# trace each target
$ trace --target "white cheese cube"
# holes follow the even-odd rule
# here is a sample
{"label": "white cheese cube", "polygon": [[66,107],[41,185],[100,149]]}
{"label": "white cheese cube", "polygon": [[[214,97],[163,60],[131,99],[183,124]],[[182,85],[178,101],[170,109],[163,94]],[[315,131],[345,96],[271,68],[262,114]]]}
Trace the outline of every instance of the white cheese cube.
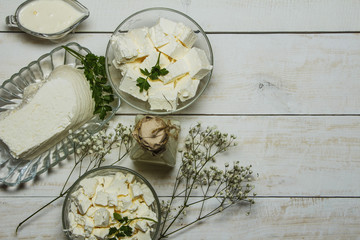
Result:
{"label": "white cheese cube", "polygon": [[104,188],[108,188],[112,182],[113,181],[113,177],[109,176],[104,176],[103,179],[104,179],[104,183],[103,184]]}
{"label": "white cheese cube", "polygon": [[119,172],[115,174],[114,178],[120,180],[126,180],[126,178],[124,174],[120,172]]}
{"label": "white cheese cube", "polygon": [[86,217],[85,220],[85,224],[84,229],[85,235],[86,237],[90,237],[90,236],[95,225],[94,224],[94,220],[92,218],[88,217]]}
{"label": "white cheese cube", "polygon": [[77,207],[74,202],[71,202],[70,207],[70,212],[77,213]]}
{"label": "white cheese cube", "polygon": [[131,203],[133,204],[126,210],[132,213],[134,213],[138,208],[140,203],[138,201],[135,201]]}
{"label": "white cheese cube", "polygon": [[118,195],[117,193],[109,193],[108,196],[108,205],[111,206],[115,206],[115,208],[118,204],[117,194]]}
{"label": "white cheese cube", "polygon": [[190,48],[193,46],[197,39],[197,37],[193,30],[189,27],[180,22],[178,23],[177,24],[174,32],[174,36],[180,41],[188,48]]}
{"label": "white cheese cube", "polygon": [[68,217],[69,224],[70,228],[71,229],[75,228],[77,226],[77,222],[75,220],[75,216],[73,212],[69,212]]}
{"label": "white cheese cube", "polygon": [[172,83],[164,85],[162,88],[154,88],[150,87],[148,91],[148,95],[149,95],[148,101],[150,105],[150,109],[153,110],[165,110],[169,111],[172,110],[176,110],[177,104],[177,93],[174,87],[173,83]]}
{"label": "white cheese cube", "polygon": [[112,37],[110,41],[113,49],[114,55],[115,58],[118,63],[130,62],[136,59],[138,55],[137,46],[133,40],[128,34],[120,33],[113,36]]}
{"label": "white cheese cube", "polygon": [[[146,68],[150,73],[152,68],[152,67],[156,65],[159,56],[159,52],[153,52],[147,57],[145,59],[138,67],[145,70]],[[159,64],[161,68],[166,68],[170,63],[170,61],[168,57],[163,54],[160,54]]]}
{"label": "white cheese cube", "polygon": [[109,232],[109,229],[107,228],[96,228],[93,230],[93,234],[97,239],[98,240],[103,240],[107,239],[107,236]]}
{"label": "white cheese cube", "polygon": [[173,37],[168,37],[169,39],[169,43],[159,48],[159,51],[174,59],[178,60],[184,57],[185,55],[189,50],[189,49],[185,47],[178,41]]}
{"label": "white cheese cube", "polygon": [[167,36],[163,31],[159,25],[156,25],[150,28],[149,29],[149,36],[153,44],[156,48],[158,48],[164,45],[169,43],[169,38],[167,38]]}
{"label": "white cheese cube", "polygon": [[128,33],[135,43],[136,43],[137,47],[138,55],[137,57],[143,57],[148,55],[155,51],[156,51],[153,44],[149,37],[149,33],[148,35],[149,29],[146,27],[142,27],[144,28],[139,28],[130,30]]}
{"label": "white cheese cube", "polygon": [[148,206],[144,203],[140,203],[138,209],[136,213],[137,217],[148,217],[151,211]]}
{"label": "white cheese cube", "polygon": [[118,195],[116,196],[123,195],[128,195],[129,193],[128,187],[125,178],[119,179],[120,178],[115,178],[111,184],[106,189],[107,192],[110,193],[115,193]]}
{"label": "white cheese cube", "polygon": [[173,35],[176,28],[177,23],[172,21],[165,18],[159,18],[157,24],[166,35]]}
{"label": "white cheese cube", "polygon": [[121,202],[122,209],[121,207],[121,209],[115,208],[118,210],[122,211],[126,211],[132,204],[132,198],[128,195],[124,197],[120,197],[118,198],[119,202]]}
{"label": "white cheese cube", "polygon": [[189,67],[189,74],[191,78],[200,79],[200,80],[204,77],[212,70],[212,66],[211,66],[204,50],[197,48],[193,47],[190,51],[187,52],[183,59],[186,61]]}
{"label": "white cheese cube", "polygon": [[194,97],[196,94],[198,86],[200,82],[201,81],[197,79],[193,79],[188,75],[187,75],[182,78],[178,79],[176,82],[176,86],[175,88],[178,93],[179,99],[183,102]]}
{"label": "white cheese cube", "polygon": [[119,88],[120,90],[129,94],[143,101],[146,101],[148,98],[147,91],[143,90],[144,91],[140,92],[140,88],[136,85],[138,84],[136,80],[138,78],[135,78],[128,75],[131,75],[127,73],[129,73],[128,71],[122,79]]}
{"label": "white cheese cube", "polygon": [[106,206],[108,205],[108,193],[107,193],[103,191],[100,191],[96,193],[95,199],[94,203],[97,205]]}
{"label": "white cheese cube", "polygon": [[84,194],[90,198],[92,198],[94,195],[96,191],[97,185],[98,187],[98,183],[97,179],[93,178],[89,178],[87,179],[83,179],[80,183],[79,185],[83,188]]}
{"label": "white cheese cube", "polygon": [[130,188],[132,192],[132,197],[135,198],[142,196],[143,193],[140,186],[137,184],[134,184],[130,185]]}
{"label": "white cheese cube", "polygon": [[85,225],[85,217],[79,214],[74,214],[74,216],[75,220],[78,225],[83,226]]}
{"label": "white cheese cube", "polygon": [[124,75],[129,71],[133,71],[135,73],[137,72],[139,74],[141,73],[139,69],[141,61],[137,60],[133,61],[135,62],[130,62],[119,64],[115,61],[113,61],[115,68],[119,69],[122,75]]}
{"label": "white cheese cube", "polygon": [[139,231],[131,237],[133,238],[131,239],[142,240],[151,240],[150,230],[146,231],[145,233],[141,231]]}
{"label": "white cheese cube", "polygon": [[90,217],[94,217],[94,215],[96,211],[98,208],[91,206],[86,213],[86,216]]}
{"label": "white cheese cube", "polygon": [[78,240],[85,240],[85,233],[83,228],[79,226],[76,226],[72,231],[72,238]]}
{"label": "white cheese cube", "polygon": [[160,76],[159,78],[166,84],[175,80],[182,77],[189,72],[189,67],[187,63],[187,62],[182,59],[181,59],[170,65],[166,68],[169,72],[164,76]]}
{"label": "white cheese cube", "polygon": [[137,229],[138,229],[143,232],[146,232],[148,229],[149,228],[147,224],[144,220],[140,220],[136,222],[135,227]]}
{"label": "white cheese cube", "polygon": [[143,196],[143,199],[148,206],[149,206],[153,203],[155,199],[152,192],[151,191],[145,184],[142,184],[141,187],[141,189],[143,193],[142,198]]}
{"label": "white cheese cube", "polygon": [[94,215],[94,223],[95,227],[108,227],[109,225],[110,218],[110,214],[108,210],[104,208],[100,208],[98,209],[97,209]]}
{"label": "white cheese cube", "polygon": [[135,180],[135,176],[133,174],[127,173],[126,176],[126,181],[127,183],[131,183]]}
{"label": "white cheese cube", "polygon": [[79,193],[74,200],[79,212],[83,215],[85,214],[88,209],[91,205],[92,203],[88,197],[82,193]]}

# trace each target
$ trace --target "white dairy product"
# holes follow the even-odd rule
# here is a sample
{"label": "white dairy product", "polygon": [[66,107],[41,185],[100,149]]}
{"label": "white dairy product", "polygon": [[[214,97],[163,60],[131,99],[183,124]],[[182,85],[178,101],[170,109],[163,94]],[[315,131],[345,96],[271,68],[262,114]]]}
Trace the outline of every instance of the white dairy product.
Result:
{"label": "white dairy product", "polygon": [[93,197],[96,191],[97,185],[98,187],[98,183],[97,179],[93,178],[89,178],[91,179],[85,179],[80,182],[80,185],[83,189],[84,190],[84,194],[91,198]]}
{"label": "white dairy product", "polygon": [[70,4],[65,1],[59,0],[38,0],[30,2],[23,7],[21,9],[18,16],[20,24],[24,27],[34,32],[49,34],[57,33],[66,30],[82,18],[84,14],[76,9]]}
{"label": "white dairy product", "polygon": [[181,101],[185,101],[194,97],[196,94],[200,80],[196,79],[192,79],[189,75],[187,75],[182,78],[177,80],[175,89],[178,93],[178,96]]}
{"label": "white dairy product", "polygon": [[172,84],[165,84],[167,85],[163,85],[163,87],[159,88],[152,88],[150,87],[148,91],[149,97],[148,101],[150,105],[150,109],[153,110],[157,109],[170,111],[171,110],[176,110],[177,104],[177,93],[174,89],[174,85]]}
{"label": "white dairy product", "polygon": [[137,84],[136,78],[128,75],[130,75],[130,71],[125,74],[120,83],[119,89],[143,101],[146,101],[148,98],[147,92],[146,91],[140,92],[138,87]]}
{"label": "white dairy product", "polygon": [[180,22],[178,24],[177,22],[174,32],[174,36],[184,45],[188,48],[190,48],[193,46],[197,39],[197,37],[193,30],[187,26]]}
{"label": "white dairy product", "polygon": [[134,60],[135,60],[138,55],[138,48],[136,44],[130,36],[126,34],[121,33],[116,35],[112,36],[111,40],[111,44],[114,51],[115,58],[118,63],[130,62]]}
{"label": "white dairy product", "polygon": [[[135,179],[134,175],[128,173],[126,176],[121,173],[111,176],[98,176],[81,181],[78,189],[69,197],[72,201],[70,204],[70,211],[68,215],[69,225],[69,231],[74,239],[107,239],[110,227],[115,227],[119,228],[122,224],[113,217],[114,211],[124,217],[135,218],[147,217],[157,221],[157,217],[156,213],[152,211],[150,207],[154,201],[154,197],[151,191],[145,184],[141,184]],[[130,225],[133,229],[134,234],[130,237],[123,238],[126,239],[138,239],[151,240],[150,233],[155,222],[143,219],[138,219],[131,222]],[[92,204],[85,212],[78,203],[84,202],[84,197]],[[84,193],[86,192],[85,188],[90,189],[96,189],[95,193],[90,197]],[[97,203],[97,199],[102,199],[100,204]],[[126,188],[126,191],[122,190],[118,186],[122,188]],[[109,202],[116,202],[116,205]],[[107,204],[104,205],[106,199]]]}
{"label": "white dairy product", "polygon": [[159,48],[159,51],[176,60],[178,60],[184,57],[185,55],[189,50],[189,49],[184,46],[172,36],[169,36],[169,42],[165,45]]}
{"label": "white dairy product", "polygon": [[[197,39],[197,35],[191,28],[180,22],[175,22],[161,17],[156,24],[149,28],[141,28],[130,30],[128,33],[133,40],[133,44],[138,45],[140,43],[144,46],[137,50],[137,57],[131,58],[130,62],[126,58],[123,61],[113,60],[114,67],[120,70],[123,77],[119,85],[120,90],[129,94],[143,101],[148,101],[151,110],[164,110],[169,111],[176,110],[178,104],[178,99],[182,102],[189,100],[195,96],[199,85],[199,81],[207,75],[212,69],[205,52],[200,48],[192,47]],[[161,53],[159,62],[160,68],[164,68],[169,72],[165,75],[159,76],[159,80],[152,80],[141,72],[140,69],[150,71],[156,64],[159,56],[159,52]],[[137,82],[138,77],[145,78],[150,85],[150,88],[141,92]],[[148,49],[149,38],[151,40],[152,50]],[[118,49],[113,48],[116,57]]]}
{"label": "white dairy product", "polygon": [[74,130],[86,122],[93,116],[94,106],[94,102],[91,96],[91,92],[89,84],[85,78],[83,72],[68,66],[60,66],[53,70],[49,77],[32,97],[29,102],[25,102],[15,109],[4,113],[0,116],[0,137],[9,148],[13,156],[26,159],[30,159],[38,155],[52,146],[61,139],[67,135],[70,129]]}
{"label": "white dairy product", "polygon": [[181,59],[170,65],[166,69],[170,72],[164,76],[159,76],[160,80],[162,80],[164,84],[175,81],[177,79],[182,77],[189,72],[189,68],[187,62],[183,59]]}
{"label": "white dairy product", "polygon": [[209,62],[204,51],[204,50],[197,48],[193,47],[184,57],[184,60],[188,63],[189,69],[189,73],[191,78],[201,79],[207,75],[212,69],[212,67]]}

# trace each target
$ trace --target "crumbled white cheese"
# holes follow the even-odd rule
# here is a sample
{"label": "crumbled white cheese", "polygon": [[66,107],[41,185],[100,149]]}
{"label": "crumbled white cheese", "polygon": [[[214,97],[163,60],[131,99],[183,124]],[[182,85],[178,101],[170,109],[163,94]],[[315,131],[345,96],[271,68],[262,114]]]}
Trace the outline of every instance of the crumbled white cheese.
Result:
{"label": "crumbled white cheese", "polygon": [[112,37],[110,41],[113,49],[114,49],[114,54],[115,58],[118,63],[129,62],[135,60],[138,55],[137,47],[135,42],[133,40],[129,35],[122,33],[120,33],[113,36]]}
{"label": "crumbled white cheese", "polygon": [[177,41],[176,38],[172,37],[168,37],[169,39],[169,43],[159,48],[159,51],[172,58],[176,60],[178,60],[184,57],[185,55],[189,50],[189,49],[181,44],[181,42]]}
{"label": "crumbled white cheese", "polygon": [[187,75],[182,78],[177,80],[175,89],[178,93],[178,96],[181,101],[185,101],[189,99],[194,97],[196,94],[200,80],[196,79],[192,79],[189,75]]}
{"label": "crumbled white cheese", "polygon": [[148,229],[149,228],[146,222],[144,221],[146,220],[140,220],[136,222],[135,228],[138,229],[143,232],[146,232]]}
{"label": "crumbled white cheese", "polygon": [[104,240],[106,239],[109,232],[109,229],[107,228],[96,228],[94,229],[92,234],[98,239],[96,240]]}
{"label": "crumbled white cheese", "polygon": [[171,110],[176,110],[177,104],[177,93],[174,87],[173,83],[172,83],[164,85],[162,88],[154,88],[154,89],[150,87],[148,91],[148,95],[149,95],[148,101],[150,105],[150,109],[153,110],[157,109],[170,111]]}
{"label": "crumbled white cheese", "polygon": [[130,188],[132,192],[132,197],[135,198],[139,197],[143,195],[143,191],[142,191],[140,186],[137,184],[132,184],[130,187]]}
{"label": "crumbled white cheese", "polygon": [[157,24],[166,35],[173,35],[176,28],[177,23],[172,21],[165,18],[159,18]]}
{"label": "crumbled white cheese", "polygon": [[141,190],[142,190],[143,194],[142,196],[146,204],[146,205],[150,206],[153,203],[155,199],[152,192],[151,191],[145,184],[142,184],[141,186]]}
{"label": "crumbled white cheese", "polygon": [[93,178],[88,178],[90,179],[85,179],[80,182],[80,186],[83,188],[84,192],[84,194],[90,198],[92,198],[94,195],[96,191],[97,185],[98,187],[98,183],[97,179]]}
{"label": "crumbled white cheese", "polygon": [[95,199],[94,203],[97,205],[106,206],[108,205],[108,193],[107,193],[103,191],[100,191],[96,193]]}
{"label": "crumbled white cheese", "polygon": [[108,227],[109,225],[110,218],[110,214],[108,210],[105,208],[100,208],[96,210],[94,216],[94,223],[96,227]]}
{"label": "crumbled white cheese", "polygon": [[91,205],[92,203],[90,199],[85,195],[83,193],[79,193],[76,197],[75,199],[75,203],[79,211],[83,216]]}
{"label": "crumbled white cheese", "polygon": [[156,48],[158,48],[164,45],[169,43],[169,39],[165,33],[163,31],[159,25],[152,26],[154,27],[149,28],[149,36],[153,44]]}
{"label": "crumbled white cheese", "polygon": [[197,39],[197,37],[193,30],[187,26],[180,22],[176,24],[176,27],[173,34],[174,34],[174,36],[188,48],[190,48],[193,46]]}
{"label": "crumbled white cheese", "polygon": [[164,76],[158,77],[164,82],[162,83],[166,84],[175,80],[182,77],[189,72],[189,70],[187,62],[182,59],[181,59],[172,64],[170,64],[167,68],[167,70],[170,72]]}

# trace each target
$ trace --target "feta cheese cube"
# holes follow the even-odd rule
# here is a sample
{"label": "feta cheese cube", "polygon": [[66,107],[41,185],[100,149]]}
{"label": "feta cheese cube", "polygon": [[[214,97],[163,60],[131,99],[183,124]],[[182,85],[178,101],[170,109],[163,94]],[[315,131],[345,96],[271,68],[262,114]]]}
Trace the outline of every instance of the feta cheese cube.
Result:
{"label": "feta cheese cube", "polygon": [[131,239],[142,240],[151,240],[150,231],[151,230],[146,231],[145,233],[141,231],[139,231],[131,237],[133,238]]}
{"label": "feta cheese cube", "polygon": [[97,239],[98,240],[106,240],[107,238],[108,232],[109,234],[109,229],[107,228],[96,228],[93,230],[93,234]]}
{"label": "feta cheese cube", "polygon": [[79,212],[83,215],[85,214],[88,209],[91,205],[92,203],[88,197],[82,193],[79,193],[75,199],[74,200],[76,201],[74,201],[77,207]]}
{"label": "feta cheese cube", "polygon": [[153,110],[155,109],[171,111],[169,110],[176,110],[177,104],[177,93],[174,87],[173,83],[172,83],[164,85],[162,88],[149,88],[148,93],[149,96],[148,101],[150,105],[150,109]]}
{"label": "feta cheese cube", "polygon": [[100,191],[96,193],[95,199],[94,203],[97,205],[106,206],[108,205],[108,193],[107,193],[103,191]]}
{"label": "feta cheese cube", "polygon": [[190,51],[187,52],[183,59],[186,61],[189,67],[189,74],[191,78],[201,79],[207,75],[212,69],[212,66],[211,66],[204,50],[197,48],[193,47]]}
{"label": "feta cheese cube", "polygon": [[193,30],[189,27],[180,22],[176,24],[176,27],[174,31],[174,36],[184,45],[188,48],[190,48],[193,46],[197,39],[197,37]]}
{"label": "feta cheese cube", "polygon": [[84,233],[85,231],[85,237],[90,237],[90,236],[95,225],[94,224],[94,220],[92,218],[88,217],[86,217],[85,220]]}
{"label": "feta cheese cube", "polygon": [[160,26],[161,25],[156,25],[150,28],[149,29],[149,36],[151,40],[153,45],[157,48],[161,47],[162,46],[169,43],[169,39],[165,33],[163,31]]}
{"label": "feta cheese cube", "polygon": [[110,41],[113,49],[114,55],[115,58],[118,63],[130,62],[136,59],[138,55],[137,46],[132,39],[128,34],[120,33],[113,36],[112,37]]}
{"label": "feta cheese cube", "polygon": [[142,220],[140,220],[136,222],[135,228],[138,229],[143,232],[146,232],[148,229],[149,228],[146,222]]}
{"label": "feta cheese cube", "polygon": [[100,208],[98,209],[97,209],[94,215],[94,223],[95,227],[108,227],[109,225],[110,218],[110,214],[108,210],[105,208]]}
{"label": "feta cheese cube", "polygon": [[84,194],[90,198],[92,198],[94,195],[96,191],[97,185],[98,187],[98,183],[97,179],[93,178],[87,178],[82,180],[79,185],[83,188]]}
{"label": "feta cheese cube", "polygon": [[90,217],[94,217],[94,215],[96,211],[98,208],[91,206],[86,213],[86,216]]}
{"label": "feta cheese cube", "polygon": [[125,178],[119,179],[120,178],[115,178],[110,185],[106,189],[107,192],[110,193],[115,193],[118,195],[116,196],[123,195],[128,195],[129,193],[128,187]]}
{"label": "feta cheese cube", "polygon": [[118,204],[117,193],[109,193],[108,196],[108,205],[111,206],[115,206],[115,208]]}
{"label": "feta cheese cube", "polygon": [[182,59],[181,59],[170,65],[166,68],[169,72],[164,76],[160,76],[159,78],[166,84],[175,80],[182,77],[189,72],[189,67],[186,61]]}
{"label": "feta cheese cube", "polygon": [[165,18],[159,18],[157,24],[166,35],[173,35],[177,25],[177,23],[172,21]]}
{"label": "feta cheese cube", "polygon": [[70,228],[71,229],[75,228],[77,226],[77,222],[75,220],[75,216],[73,212],[69,212],[68,217],[69,224]]}
{"label": "feta cheese cube", "polygon": [[[157,62],[159,56],[159,52],[153,52],[147,57],[145,59],[139,66],[139,68],[143,69],[147,69],[150,72],[153,66],[155,66]],[[166,68],[170,63],[170,61],[168,57],[163,54],[160,54],[159,64],[161,68]]]}
{"label": "feta cheese cube", "polygon": [[121,197],[118,199],[120,203],[121,201],[122,208],[120,209],[116,208],[118,209],[116,210],[125,211],[132,205],[132,198],[128,195],[124,197]]}
{"label": "feta cheese cube", "polygon": [[131,183],[135,180],[135,176],[133,174],[127,173],[126,175],[126,179],[127,183]]}
{"label": "feta cheese cube", "polygon": [[187,75],[182,78],[178,79],[176,82],[176,86],[175,88],[178,93],[179,99],[183,102],[194,97],[196,94],[198,86],[200,82],[201,81],[197,79],[193,79],[188,75]]}
{"label": "feta cheese cube", "polygon": [[145,184],[142,184],[141,187],[141,189],[143,193],[142,198],[143,196],[143,199],[148,206],[149,206],[153,203],[155,199],[152,192],[151,191]]}
{"label": "feta cheese cube", "polygon": [[135,43],[136,43],[137,47],[138,55],[137,57],[143,57],[148,55],[155,51],[156,51],[153,44],[149,37],[149,29],[146,27],[142,27],[144,28],[139,28],[130,30],[128,33]]}
{"label": "feta cheese cube", "polygon": [[165,54],[173,59],[178,60],[184,57],[185,55],[189,50],[189,49],[184,46],[178,41],[173,37],[171,36],[172,37],[167,37],[169,38],[169,42],[165,45],[159,48],[159,51]]}
{"label": "feta cheese cube", "polygon": [[131,74],[127,74],[131,72],[127,72],[122,79],[119,88],[120,90],[129,94],[143,101],[146,101],[148,98],[147,91],[143,90],[145,91],[140,92],[140,88],[137,86],[137,82],[136,79],[138,79],[128,75],[130,75]]}
{"label": "feta cheese cube", "polygon": [[85,233],[83,228],[79,226],[76,226],[72,231],[72,237],[77,240],[85,240]]}
{"label": "feta cheese cube", "polygon": [[132,184],[131,186],[130,184],[131,194],[132,192],[132,197],[135,198],[142,196],[143,193],[140,186],[137,184]]}

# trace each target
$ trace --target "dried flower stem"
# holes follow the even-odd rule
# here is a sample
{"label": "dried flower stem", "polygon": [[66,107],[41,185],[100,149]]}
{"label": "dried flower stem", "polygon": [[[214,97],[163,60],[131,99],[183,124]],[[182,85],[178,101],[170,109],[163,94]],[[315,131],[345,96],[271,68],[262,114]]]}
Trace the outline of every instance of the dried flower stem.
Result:
{"label": "dried flower stem", "polygon": [[[189,134],[185,141],[185,146],[182,155],[182,162],[177,174],[170,200],[162,203],[163,224],[161,228],[160,239],[166,238],[173,234],[206,218],[213,216],[238,203],[243,202],[253,204],[254,200],[247,195],[253,190],[254,186],[250,185],[252,172],[251,165],[247,167],[240,166],[238,161],[230,168],[227,162],[224,171],[214,166],[206,166],[211,162],[215,162],[215,158],[219,154],[225,152],[229,148],[235,146],[235,136],[222,133],[213,128],[202,129],[200,124],[198,124],[189,130]],[[182,219],[181,214],[185,215],[187,209],[196,205],[200,206],[196,218],[190,221],[182,224],[182,226],[174,229],[174,225],[178,219]],[[210,210],[205,212],[207,204],[212,198],[218,201],[217,205]],[[190,201],[191,197],[200,197],[193,194],[198,187],[200,187],[201,193],[200,200]],[[175,202],[175,200],[179,200],[181,204]]]}

